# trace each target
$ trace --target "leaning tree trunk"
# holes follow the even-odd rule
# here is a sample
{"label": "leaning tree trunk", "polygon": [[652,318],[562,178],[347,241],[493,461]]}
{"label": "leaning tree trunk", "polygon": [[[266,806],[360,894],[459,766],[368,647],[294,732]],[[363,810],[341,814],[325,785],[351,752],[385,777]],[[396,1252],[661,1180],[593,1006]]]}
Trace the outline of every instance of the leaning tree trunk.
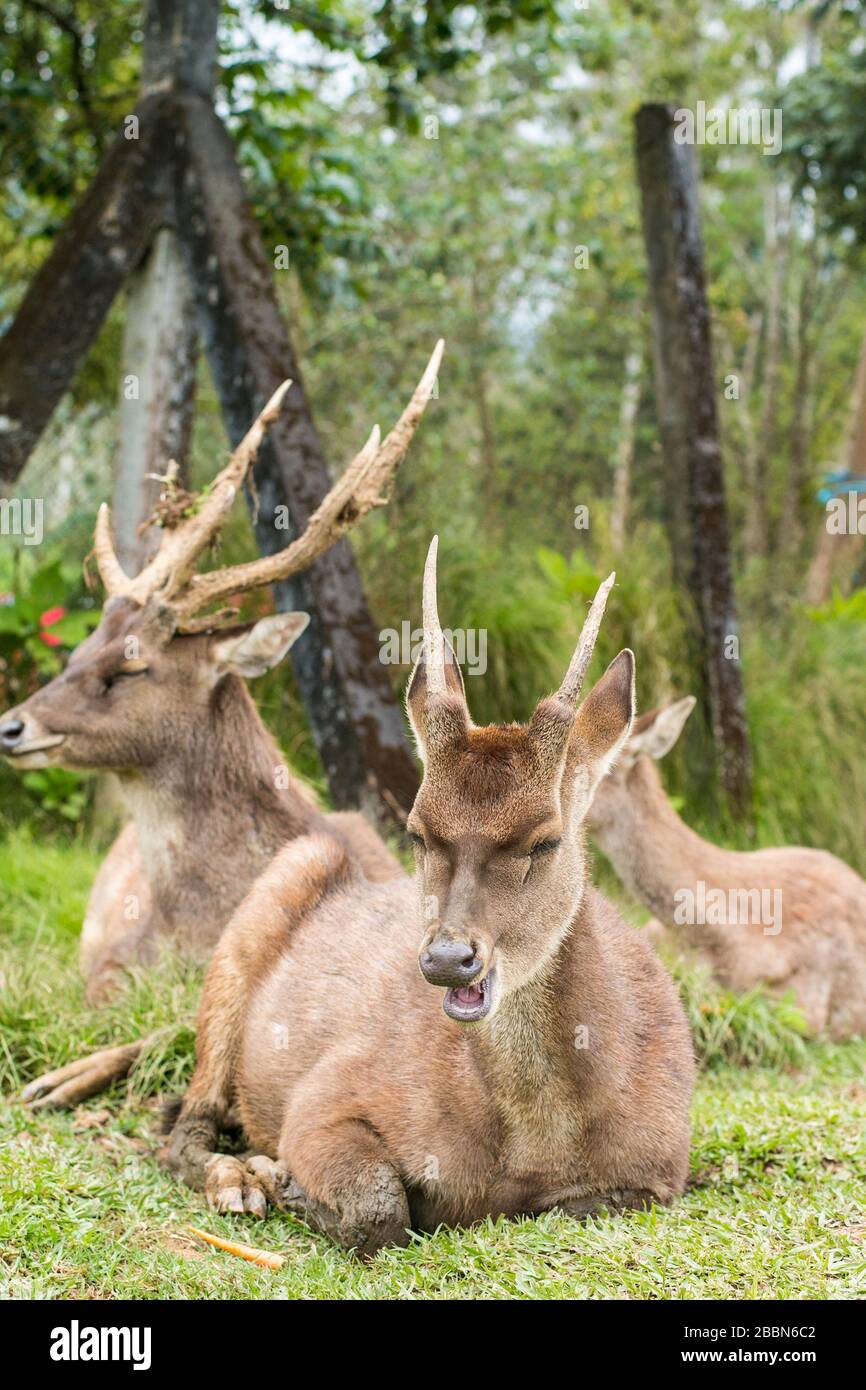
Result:
{"label": "leaning tree trunk", "polygon": [[[95,178],[58,237],[47,260],[42,264],[0,346],[0,483],[11,483],[17,477],[98,333],[106,313],[126,277],[147,251],[157,228],[165,221],[173,136],[164,95],[159,93],[144,99],[126,121]],[[138,138],[125,138],[135,130]]]}
{"label": "leaning tree trunk", "polygon": [[751,801],[751,763],[739,653],[739,641],[717,413],[710,327],[699,219],[697,167],[692,147],[674,142],[674,106],[646,105],[636,115],[636,148],[652,310],[657,402],[668,486],[670,530],[676,573],[696,599],[696,634],[710,719],[719,759],[721,782],[735,812],[746,813]]}
{"label": "leaning tree trunk", "polygon": [[[330,486],[328,471],[286,327],[276,300],[272,270],[263,253],[230,139],[209,103],[190,95],[181,100],[178,138],[185,138],[187,156],[177,189],[179,225],[199,309],[202,333],[230,437],[235,443],[284,377],[294,382],[260,452],[255,474],[258,496],[256,536],[265,555],[283,547],[303,527]],[[419,783],[416,767],[406,741],[401,713],[394,698],[350,543],[344,537],[297,579],[277,587],[279,607],[306,608],[312,619],[304,640],[291,650],[306,709],[336,806],[365,805],[378,817],[406,818]],[[278,508],[287,506],[289,527],[280,530]]]}
{"label": "leaning tree trunk", "polygon": [[[144,95],[35,280],[0,349],[0,480],[14,480],[93,340],[118,289],[147,253],[159,228],[176,226],[230,437],[237,441],[283,378],[296,382],[261,454],[256,473],[260,499],[255,533],[265,554],[283,547],[305,523],[329,487],[328,471],[274,292],[272,270],[264,256],[230,138],[214,113],[212,94],[220,0],[148,0],[145,16]],[[335,806],[365,805],[379,818],[403,820],[417,790],[418,774],[388,677],[351,549],[345,538],[295,582],[277,587],[278,607],[305,607],[313,618],[307,634],[291,654]],[[289,513],[289,527],[277,527],[277,511]],[[141,477],[143,450],[138,450],[134,473]]]}

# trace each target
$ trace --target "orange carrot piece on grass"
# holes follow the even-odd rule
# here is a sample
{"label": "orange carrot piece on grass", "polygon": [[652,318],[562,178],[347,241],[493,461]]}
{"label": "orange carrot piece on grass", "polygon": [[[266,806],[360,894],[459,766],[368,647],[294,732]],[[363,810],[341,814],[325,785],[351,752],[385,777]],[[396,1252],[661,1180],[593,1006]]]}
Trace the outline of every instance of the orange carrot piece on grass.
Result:
{"label": "orange carrot piece on grass", "polygon": [[284,1256],[245,1244],[226,1240],[189,1225],[186,1229],[191,1233],[205,1242],[226,1252],[263,1267],[275,1270],[281,1268],[285,1261]]}

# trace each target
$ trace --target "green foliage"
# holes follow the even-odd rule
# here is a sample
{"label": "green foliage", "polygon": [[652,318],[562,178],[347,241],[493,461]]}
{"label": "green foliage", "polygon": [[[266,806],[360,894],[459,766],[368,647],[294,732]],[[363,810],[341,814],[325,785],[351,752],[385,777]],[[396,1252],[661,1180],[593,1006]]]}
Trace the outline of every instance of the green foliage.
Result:
{"label": "green foliage", "polygon": [[[85,601],[79,569],[56,556],[30,561],[25,547],[19,547],[0,562],[0,591],[3,601],[0,610],[0,712],[27,699],[41,684],[59,674],[71,649],[77,645],[99,621],[99,610],[76,606]],[[88,797],[79,776],[57,768],[17,774],[2,763],[0,767],[0,788],[4,789],[1,822],[36,814],[43,828],[81,819]]]}
{"label": "green foliage", "polygon": [[694,1038],[696,1055],[701,1067],[712,1069],[724,1066],[763,1066],[778,1069],[805,1062],[808,1053],[805,1037],[805,1020],[790,996],[775,1000],[757,990],[739,996],[713,982],[707,967],[687,964],[680,956],[667,955],[666,962],[679,987]]}
{"label": "green foliage", "polygon": [[806,612],[808,617],[817,623],[861,623],[866,621],[866,589],[856,589],[849,595],[843,595],[836,586],[829,601],[817,607],[807,607]]}
{"label": "green foliage", "polygon": [[815,8],[815,32],[822,45],[821,61],[795,78],[785,96],[786,154],[797,173],[800,188],[814,201],[833,228],[866,244],[866,163],[862,157],[866,135],[866,7],[861,0],[850,0],[844,4],[831,2]]}

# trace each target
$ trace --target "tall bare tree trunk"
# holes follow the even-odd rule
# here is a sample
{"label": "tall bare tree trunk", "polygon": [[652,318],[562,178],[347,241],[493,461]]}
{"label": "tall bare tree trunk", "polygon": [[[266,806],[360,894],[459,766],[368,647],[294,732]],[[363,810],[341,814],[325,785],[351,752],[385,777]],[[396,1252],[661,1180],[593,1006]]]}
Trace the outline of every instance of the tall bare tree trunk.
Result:
{"label": "tall bare tree trunk", "polygon": [[748,554],[764,555],[768,553],[770,541],[769,493],[771,463],[777,442],[782,335],[782,314],[788,243],[787,192],[775,179],[768,190],[766,208],[766,255],[768,290],[764,322],[765,330],[762,378],[763,405],[760,438],[755,462],[754,491],[748,506],[745,543]]}
{"label": "tall bare tree trunk", "polygon": [[655,104],[641,107],[636,116],[637,160],[652,309],[657,404],[668,482],[671,545],[677,576],[696,600],[695,630],[704,683],[704,695],[719,759],[720,781],[735,812],[747,814],[751,800],[751,762],[739,652],[739,640],[715,391],[715,380],[699,218],[697,169],[693,148],[674,141],[674,106]]}
{"label": "tall bare tree trunk", "polygon": [[750,316],[748,337],[740,375],[739,420],[742,438],[742,476],[747,509],[756,488],[757,456],[758,452],[753,406],[758,350],[762,332],[763,312],[758,310]]}
{"label": "tall bare tree trunk", "polygon": [[[119,446],[116,461],[112,512],[118,558],[128,573],[136,573],[159,543],[158,533],[139,534],[143,522],[150,516],[161,486],[154,476],[162,473],[171,459],[182,465],[186,460],[191,434],[198,349],[194,301],[169,208],[166,223],[158,229],[144,257],[127,279],[118,417]],[[214,0],[153,0],[146,6],[140,95],[142,99],[178,84],[206,93],[212,90],[216,58],[216,23],[219,6]]]}
{"label": "tall bare tree trunk", "polygon": [[174,231],[167,226],[160,229],[142,265],[131,275],[127,287],[118,418],[119,438],[112,509],[117,555],[128,574],[136,574],[158,543],[158,531],[140,535],[138,530],[151,513],[161,486],[154,476],[163,473],[170,459],[182,464],[187,456],[191,432],[197,352],[196,316],[192,293]]}
{"label": "tall bare tree trunk", "polygon": [[791,424],[787,482],[782,515],[780,548],[790,552],[798,552],[803,540],[807,508],[806,491],[808,486],[812,421],[812,385],[814,350],[813,323],[816,299],[818,268],[818,241],[813,238],[804,264],[798,302],[795,382]]}
{"label": "tall bare tree trunk", "polygon": [[614,467],[613,500],[611,523],[612,544],[615,553],[620,553],[623,547],[629,512],[631,471],[634,453],[636,420],[640,401],[642,356],[639,338],[636,345],[628,352],[625,361],[624,380],[621,394],[617,443]]}
{"label": "tall bare tree trunk", "polygon": [[[826,513],[822,518],[818,543],[808,572],[805,590],[806,601],[813,605],[823,604],[830,598],[834,581],[837,577],[842,582],[852,574],[864,542],[864,537],[858,533],[837,535],[828,531]],[[843,456],[848,471],[866,477],[866,336],[864,336],[859,359]]]}

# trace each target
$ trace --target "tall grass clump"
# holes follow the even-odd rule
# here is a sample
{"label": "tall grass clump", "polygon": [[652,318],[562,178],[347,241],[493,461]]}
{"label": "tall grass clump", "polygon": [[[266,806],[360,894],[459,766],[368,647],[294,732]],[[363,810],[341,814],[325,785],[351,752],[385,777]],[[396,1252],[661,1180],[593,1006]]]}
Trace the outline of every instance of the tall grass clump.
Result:
{"label": "tall grass clump", "polygon": [[789,995],[776,1000],[757,990],[738,995],[718,984],[705,965],[692,963],[665,951],[664,959],[680,991],[693,1036],[696,1057],[700,1068],[710,1070],[725,1066],[759,1066],[777,1069],[802,1064],[807,1056],[805,1019]]}
{"label": "tall grass clump", "polygon": [[26,832],[19,832],[0,843],[0,969],[4,983],[0,995],[0,1091],[13,1094],[35,1075],[71,1061],[90,1050],[153,1035],[132,1076],[132,1086],[139,1094],[181,1089],[193,1069],[194,1025],[203,974],[202,967],[186,963],[168,951],[147,970],[133,970],[112,1001],[97,1008],[87,1008],[78,963],[79,932],[98,857],[83,849],[35,842]]}

